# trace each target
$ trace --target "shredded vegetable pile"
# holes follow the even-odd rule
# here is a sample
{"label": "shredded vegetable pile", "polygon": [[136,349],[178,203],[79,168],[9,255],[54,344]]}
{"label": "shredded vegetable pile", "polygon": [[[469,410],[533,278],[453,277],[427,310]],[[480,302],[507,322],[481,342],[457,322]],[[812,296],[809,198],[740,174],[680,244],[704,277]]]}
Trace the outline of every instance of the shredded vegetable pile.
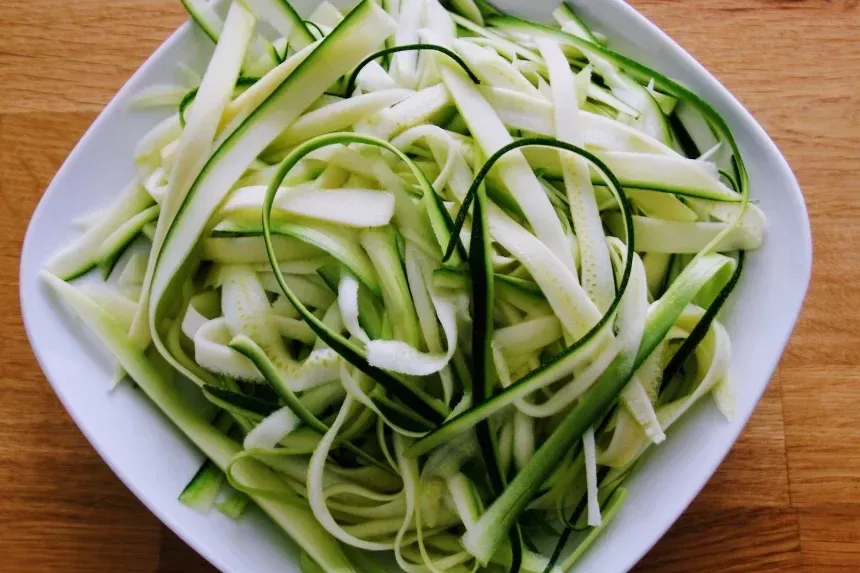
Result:
{"label": "shredded vegetable pile", "polygon": [[[108,207],[78,221],[84,232],[48,262],[42,277],[118,359],[116,382],[130,378],[208,458],[179,499],[202,513],[214,508],[237,519],[252,500],[300,545],[304,571],[568,571],[620,509],[626,496],[625,481],[637,463],[696,401],[709,394],[731,416],[730,339],[716,317],[740,277],[744,251],[760,246],[766,220],[749,196],[747,172],[728,126],[713,108],[679,83],[607,48],[605,37],[591,30],[564,3],[554,11],[555,26],[517,19],[481,1],[365,0],[344,12],[325,1],[304,21],[285,0],[235,0],[219,9],[201,0],[182,0],[195,22],[216,46],[203,76],[178,63],[185,84],[154,86],[139,94],[134,104],[169,111],[136,147],[136,176]],[[105,279],[70,282],[94,269]]]}

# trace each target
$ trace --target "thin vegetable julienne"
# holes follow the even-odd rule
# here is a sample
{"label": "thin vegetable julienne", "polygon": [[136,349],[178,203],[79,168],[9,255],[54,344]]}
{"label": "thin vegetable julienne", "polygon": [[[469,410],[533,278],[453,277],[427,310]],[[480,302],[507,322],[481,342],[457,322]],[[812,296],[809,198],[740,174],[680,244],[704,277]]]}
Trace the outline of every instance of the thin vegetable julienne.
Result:
{"label": "thin vegetable julienne", "polygon": [[[285,0],[233,0],[226,20],[200,0],[181,0],[218,47],[204,78],[186,70],[184,85],[154,86],[135,105],[179,105],[179,111],[146,134],[135,153],[137,177],[110,208],[79,222],[87,231],[52,260],[43,278],[117,356],[122,368],[211,459],[181,498],[203,510],[213,506],[235,519],[251,498],[302,545],[304,567],[330,571],[371,570],[366,551],[392,550],[403,569],[458,573],[486,564],[529,573],[568,571],[621,508],[631,468],[697,399],[712,390],[726,412],[729,338],[716,316],[737,283],[745,260],[714,252],[723,238],[753,247],[761,242],[765,215],[749,202],[749,179],[733,135],[716,110],[682,85],[614,51],[564,4],[553,13],[563,30],[505,15],[483,0],[454,0],[451,13],[435,0],[383,0],[381,7],[365,0],[346,14],[326,2],[301,18]],[[155,239],[151,251],[134,255],[116,283],[75,287],[68,282],[96,265],[108,272],[139,234]],[[197,381],[202,397],[233,429],[211,424],[187,408],[172,387],[176,373]],[[537,520],[562,533],[552,554],[537,554],[529,526]],[[587,226],[574,198],[593,194]],[[570,529],[581,529],[581,543],[562,555]],[[593,263],[616,279],[595,288]],[[582,510],[588,502],[589,519],[602,512],[602,526],[588,528]],[[581,459],[571,458],[589,427],[599,439],[583,441]],[[256,31],[255,19],[280,37],[269,41]],[[560,94],[576,97],[576,107],[553,106]],[[593,262],[605,238],[611,262]],[[689,236],[665,237],[670,226]],[[635,214],[622,186],[631,187]],[[361,95],[351,93],[361,72]],[[225,473],[231,488],[219,493]]]}

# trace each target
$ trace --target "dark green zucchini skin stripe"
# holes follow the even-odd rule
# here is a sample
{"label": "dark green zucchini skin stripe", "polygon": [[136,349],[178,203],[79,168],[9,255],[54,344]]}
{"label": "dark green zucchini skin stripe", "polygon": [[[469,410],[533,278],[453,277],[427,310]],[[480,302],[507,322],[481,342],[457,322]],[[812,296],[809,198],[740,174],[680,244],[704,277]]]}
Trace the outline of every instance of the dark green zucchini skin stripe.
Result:
{"label": "dark green zucchini skin stripe", "polygon": [[325,35],[318,25],[315,23],[311,21],[307,20],[303,20],[303,21],[305,25],[308,29],[312,28],[318,33],[320,38],[324,37]]}
{"label": "dark green zucchini skin stripe", "polygon": [[[487,225],[486,206],[487,198],[484,190],[478,190],[473,219],[470,249],[470,262],[473,316],[472,343],[472,352],[473,404],[480,404],[490,397],[493,385],[492,372],[492,355],[491,346],[493,334],[492,314],[494,300],[493,277],[490,256],[491,245]],[[478,441],[483,454],[489,480],[494,496],[500,495],[504,488],[504,481],[502,477],[498,460],[496,444],[487,420],[483,420],[476,427]]]}
{"label": "dark green zucchini skin stripe", "polygon": [[687,358],[693,353],[709,330],[719,312],[723,307],[738,283],[743,269],[745,256],[744,251],[738,251],[737,264],[729,280],[720,291],[712,303],[706,310],[693,329],[670,360],[664,369],[660,389],[661,393],[665,390],[671,380],[680,370]]}
{"label": "dark green zucchini skin stripe", "polygon": [[205,21],[195,9],[193,4],[187,0],[181,0],[181,2],[191,18],[204,33],[212,42],[217,44],[219,39],[219,35],[216,30],[211,29]]}
{"label": "dark green zucchini skin stripe", "polygon": [[451,262],[458,265],[460,261],[467,260],[468,256],[466,249],[458,235],[454,233],[455,229],[454,221],[445,207],[440,196],[434,192],[431,199],[438,213],[440,213],[444,219],[449,233],[452,240],[456,240],[457,244],[455,252],[452,257]]}
{"label": "dark green zucchini skin stripe", "polygon": [[[492,264],[492,247],[487,216],[488,200],[485,189],[481,187],[477,190],[472,223],[469,259],[471,278],[473,314],[472,347],[472,387],[473,403],[479,404],[490,398],[494,386],[492,356],[494,289],[494,274]],[[486,418],[476,425],[477,440],[482,453],[492,494],[495,499],[503,492],[507,484],[499,460],[497,443],[489,422]],[[519,573],[522,559],[522,535],[518,524],[509,532],[512,554],[511,573]],[[452,243],[459,244],[458,235],[452,235]]]}
{"label": "dark green zucchini skin stripe", "polygon": [[241,393],[232,391],[212,385],[204,385],[203,390],[221,400],[238,408],[264,417],[269,415],[276,411],[279,407],[278,403]]}
{"label": "dark green zucchini skin stripe", "polygon": [[467,74],[474,83],[479,84],[481,83],[479,79],[472,71],[461,57],[453,51],[445,47],[434,44],[428,44],[416,43],[385,48],[370,55],[361,62],[353,71],[350,75],[347,82],[345,93],[348,97],[354,90],[358,75],[365,66],[378,58],[387,56],[391,54],[406,51],[435,51],[443,54],[447,56],[457,63]]}
{"label": "dark green zucchini skin stripe", "polygon": [[701,152],[684,126],[676,114],[672,113],[667,119],[675,137],[681,149],[687,157],[695,159],[701,155]]}

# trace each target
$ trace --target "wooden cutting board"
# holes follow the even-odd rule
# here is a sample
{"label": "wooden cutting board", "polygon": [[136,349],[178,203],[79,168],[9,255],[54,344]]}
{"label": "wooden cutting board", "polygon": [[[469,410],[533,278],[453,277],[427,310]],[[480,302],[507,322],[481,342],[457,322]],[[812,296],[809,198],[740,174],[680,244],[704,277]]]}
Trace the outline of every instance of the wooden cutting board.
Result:
{"label": "wooden cutting board", "polygon": [[[683,45],[736,94],[775,139],[793,167],[804,190],[812,222],[815,250],[814,276],[803,316],[767,393],[732,453],[684,516],[639,566],[640,571],[681,572],[765,571],[860,572],[860,268],[856,253],[860,240],[860,9],[856,0],[633,0],[633,4]],[[146,57],[185,19],[178,0],[1,0],[0,5],[0,306],[0,512],[0,571],[142,572],[207,571],[209,566],[169,532],[118,481],[81,435],[47,385],[27,345],[18,308],[18,258],[27,222],[43,190],[87,126]]]}

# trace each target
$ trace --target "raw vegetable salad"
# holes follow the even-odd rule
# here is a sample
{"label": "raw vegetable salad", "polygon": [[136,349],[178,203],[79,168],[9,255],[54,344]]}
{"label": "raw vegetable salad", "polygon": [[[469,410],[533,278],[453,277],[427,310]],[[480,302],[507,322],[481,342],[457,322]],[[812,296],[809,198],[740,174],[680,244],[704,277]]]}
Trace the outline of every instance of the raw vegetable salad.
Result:
{"label": "raw vegetable salad", "polygon": [[[117,358],[116,384],[130,378],[209,458],[178,498],[192,508],[239,518],[251,500],[300,545],[304,571],[568,571],[624,504],[626,480],[637,463],[697,400],[711,394],[724,414],[731,415],[730,339],[716,317],[740,277],[745,251],[761,245],[765,215],[749,198],[748,174],[727,124],[709,104],[677,82],[613,50],[564,3],[554,11],[554,26],[522,20],[479,0],[364,0],[345,11],[323,1],[305,21],[285,0],[234,0],[218,9],[203,0],[182,0],[189,14],[216,47],[202,77],[178,61],[184,84],[154,86],[139,94],[134,105],[170,110],[136,146],[136,175],[109,206],[78,221],[84,232],[49,261],[41,276]],[[74,279],[98,270],[104,281]]]}

